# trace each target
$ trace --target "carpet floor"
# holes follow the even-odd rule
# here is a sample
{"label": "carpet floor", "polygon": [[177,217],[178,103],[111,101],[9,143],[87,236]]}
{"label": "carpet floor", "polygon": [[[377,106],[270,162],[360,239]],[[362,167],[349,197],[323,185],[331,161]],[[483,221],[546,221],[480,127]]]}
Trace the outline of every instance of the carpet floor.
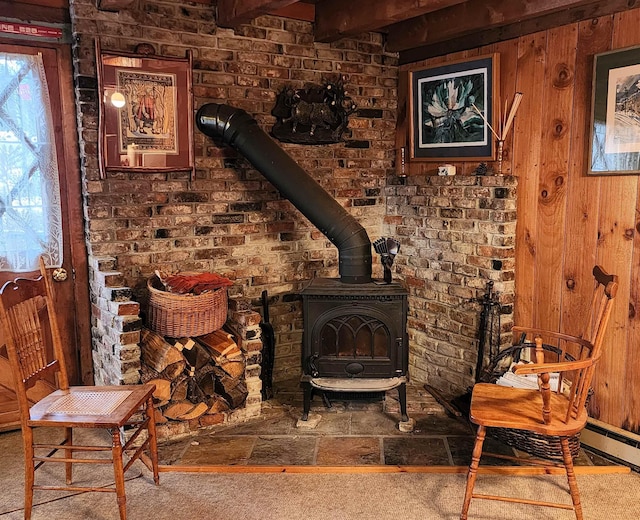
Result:
{"label": "carpet floor", "polygon": [[[209,518],[217,520],[345,520],[349,519],[398,520],[452,520],[458,518],[464,491],[465,475],[421,473],[359,474],[256,474],[160,473],[160,487],[155,486],[148,470],[143,465],[137,465],[129,472],[127,484],[127,506],[129,519],[175,520]],[[589,520],[631,520],[640,517],[640,474],[578,475],[585,517]],[[118,518],[115,495],[103,493],[69,494],[40,491],[35,494],[34,520],[57,518],[68,520],[109,520]],[[0,451],[3,455],[2,470],[0,474],[0,520],[17,520],[23,518],[23,458],[19,431],[0,435]],[[568,501],[566,481],[561,477],[536,476],[514,477],[480,475],[476,491],[489,494],[522,494],[547,500]],[[575,518],[571,511],[553,510],[530,506],[476,500],[471,504],[470,519],[498,520],[503,519],[570,520]],[[98,479],[107,484],[112,481],[109,467],[90,467],[76,472],[76,483]],[[51,480],[62,473],[61,468],[50,470],[45,466],[40,471],[41,482]]]}

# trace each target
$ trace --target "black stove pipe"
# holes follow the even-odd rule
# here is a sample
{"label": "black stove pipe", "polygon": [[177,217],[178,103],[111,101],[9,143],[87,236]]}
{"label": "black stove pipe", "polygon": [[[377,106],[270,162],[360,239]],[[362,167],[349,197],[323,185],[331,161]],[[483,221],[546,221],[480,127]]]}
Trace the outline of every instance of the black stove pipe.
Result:
{"label": "black stove pipe", "polygon": [[243,110],[222,104],[209,103],[201,107],[196,114],[196,123],[199,130],[219,144],[228,144],[240,152],[260,172],[315,226],[338,248],[340,278],[342,282],[356,284],[371,282],[371,272],[372,261],[370,240],[364,228],[328,193],[306,172],[268,135],[259,127],[255,119]]}

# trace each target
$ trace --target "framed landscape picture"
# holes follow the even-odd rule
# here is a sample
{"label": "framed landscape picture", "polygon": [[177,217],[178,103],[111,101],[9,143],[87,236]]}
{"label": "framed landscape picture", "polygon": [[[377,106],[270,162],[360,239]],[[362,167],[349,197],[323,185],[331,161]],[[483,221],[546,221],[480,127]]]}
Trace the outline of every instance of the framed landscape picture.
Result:
{"label": "framed landscape picture", "polygon": [[640,174],[640,47],[633,47],[595,55],[592,96],[592,109],[588,175],[599,175]]}
{"label": "framed landscape picture", "polygon": [[101,159],[101,172],[103,176],[109,171],[193,171],[194,166],[191,67],[191,53],[184,58],[172,58],[158,57],[152,54],[102,52],[97,44],[97,55],[99,59],[98,85],[100,94],[100,130],[99,151]]}
{"label": "framed landscape picture", "polygon": [[494,110],[494,100],[498,100],[498,54],[491,54],[467,60],[444,64],[429,68],[420,67],[409,71],[410,131],[410,159],[415,160],[435,161],[448,160],[492,160],[495,156],[495,140],[488,125],[494,127],[497,120]]}

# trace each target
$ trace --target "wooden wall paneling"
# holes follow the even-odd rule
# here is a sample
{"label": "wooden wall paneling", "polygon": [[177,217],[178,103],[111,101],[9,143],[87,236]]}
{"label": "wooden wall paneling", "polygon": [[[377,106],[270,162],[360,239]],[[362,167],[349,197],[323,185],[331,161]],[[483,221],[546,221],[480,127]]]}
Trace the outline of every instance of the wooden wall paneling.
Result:
{"label": "wooden wall paneling", "polygon": [[630,268],[633,255],[633,233],[635,218],[638,185],[636,176],[614,176],[601,178],[602,184],[599,215],[599,235],[597,251],[597,261],[608,271],[619,275],[619,286],[616,303],[613,309],[605,339],[606,345],[595,374],[593,386],[595,391],[591,406],[595,417],[610,424],[620,425],[622,417],[621,402],[630,390],[625,383],[629,300],[630,288]]}
{"label": "wooden wall paneling", "polygon": [[[628,332],[626,344],[625,382],[627,389],[621,401],[623,406],[620,427],[640,435],[640,392],[638,378],[640,371],[640,214],[636,208],[635,217],[635,228],[633,242],[633,248],[632,265],[630,277],[630,289],[628,309]],[[637,204],[640,204],[640,183],[637,198]],[[616,348],[616,344],[609,344],[608,347]]]}
{"label": "wooden wall paneling", "polygon": [[[500,57],[500,98],[495,102],[500,105],[500,109],[496,104],[495,109],[500,111],[504,120],[505,104],[506,100],[507,110],[510,108],[514,95],[517,90],[518,52],[518,39],[513,39],[489,46],[481,53],[497,52]],[[513,174],[513,144],[514,128],[512,127],[505,141],[503,149],[503,174],[508,175]]]}
{"label": "wooden wall paneling", "polygon": [[609,49],[611,39],[612,23],[611,16],[579,23],[574,88],[573,116],[571,131],[571,144],[567,190],[567,206],[566,231],[564,238],[564,250],[562,312],[560,330],[570,334],[579,334],[583,331],[586,312],[589,306],[592,293],[592,269],[596,261],[596,249],[598,230],[598,201],[600,197],[600,177],[586,176],[587,158],[591,105],[593,55]]}
{"label": "wooden wall paneling", "polygon": [[409,115],[408,91],[409,87],[408,80],[409,75],[407,70],[401,68],[398,73],[398,114],[396,123],[395,146],[395,167],[396,175],[402,176],[409,174],[409,147],[410,143],[409,136]]}
{"label": "wooden wall paneling", "polygon": [[547,44],[545,81],[543,87],[545,98],[542,108],[542,141],[544,145],[541,150],[537,189],[538,205],[536,227],[537,231],[536,280],[534,302],[538,315],[536,320],[537,326],[551,330],[558,330],[560,325],[562,273],[566,212],[566,189],[570,148],[570,134],[574,88],[575,68],[575,57],[577,41],[577,24],[547,31]]}
{"label": "wooden wall paneling", "polygon": [[[616,342],[612,341],[609,345],[613,350],[618,347],[617,340],[626,346],[626,357],[624,365],[624,382],[625,386],[619,400],[622,404],[621,414],[619,422],[612,423],[636,433],[640,433],[640,380],[637,376],[640,372],[640,179],[635,176],[631,179],[639,180],[635,211],[632,220],[633,227],[627,231],[633,234],[633,249],[630,265],[628,302],[624,297],[618,306],[621,320],[627,312],[627,337],[616,337]],[[640,35],[637,29],[640,25],[640,8],[615,16],[615,31],[621,31],[623,40],[614,42],[623,46],[640,44]],[[627,274],[621,271],[622,276]]]}
{"label": "wooden wall paneling", "polygon": [[546,33],[540,32],[521,38],[518,43],[517,78],[517,90],[524,93],[514,128],[514,174],[519,177],[518,190],[518,219],[516,231],[516,300],[514,316],[514,323],[522,325],[535,325],[533,303],[536,284],[537,227],[537,205],[538,169],[542,144],[542,112],[540,108],[544,102],[544,93],[538,86],[544,83],[546,51]]}
{"label": "wooden wall paneling", "polygon": [[[620,279],[617,300],[612,312],[605,340],[607,344],[605,348],[594,378],[594,387],[595,391],[593,409],[599,419],[610,424],[621,425],[623,418],[623,400],[632,392],[633,382],[625,382],[627,354],[628,348],[627,343],[629,318],[630,277],[634,244],[633,237],[636,218],[636,211],[638,184],[638,176],[602,176],[602,196],[600,202],[599,235],[597,259],[608,271],[618,274]],[[640,26],[640,9],[614,15],[612,49],[622,48],[638,43],[637,27]]]}

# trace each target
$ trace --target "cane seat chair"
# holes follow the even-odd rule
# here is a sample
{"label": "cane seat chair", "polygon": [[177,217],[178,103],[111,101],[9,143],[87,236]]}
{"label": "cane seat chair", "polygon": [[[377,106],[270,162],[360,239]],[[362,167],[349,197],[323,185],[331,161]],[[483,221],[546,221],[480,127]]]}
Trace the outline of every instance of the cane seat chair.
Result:
{"label": "cane seat chair", "polygon": [[[595,366],[601,355],[603,338],[617,290],[617,276],[608,274],[598,265],[593,268],[594,291],[585,332],[579,337],[561,333],[532,328],[514,327],[514,336],[533,350],[535,363],[514,365],[513,372],[518,375],[532,375],[537,381],[537,388],[516,388],[487,383],[478,383],[473,388],[470,411],[470,421],[477,425],[477,433],[467,477],[467,483],[461,516],[461,520],[466,520],[472,499],[487,499],[574,510],[577,520],[582,520],[583,516],[568,438],[578,434],[585,427],[587,420],[586,402]],[[547,467],[563,467],[566,473],[572,503],[547,502],[536,499],[478,494],[473,491],[483,450],[483,444],[488,428],[506,428],[534,435],[549,436],[560,442],[562,463],[536,458],[526,458],[526,464],[537,464]],[[553,359],[549,359],[551,351],[555,352]],[[503,457],[511,460],[518,457]]]}
{"label": "cane seat chair", "polygon": [[[34,280],[19,278],[4,285],[0,291],[0,315],[19,408],[25,459],[25,497],[24,518],[28,520],[31,516],[34,490],[107,491],[116,493],[120,519],[126,520],[125,471],[139,458],[152,470],[155,483],[159,483],[157,446],[152,397],[154,385],[90,386],[69,386],[54,304],[52,285],[41,258],[40,263],[41,276]],[[77,463],[113,465],[115,485],[104,487],[74,486],[72,482],[72,466]],[[65,469],[66,485],[35,485],[35,471],[46,462],[64,463]],[[73,428],[98,428],[108,430],[112,445],[74,445],[73,440]],[[34,439],[34,427],[63,427],[64,439],[59,443],[37,443]],[[26,391],[41,381],[56,384],[57,389],[33,405]],[[110,458],[101,457],[95,452],[110,452]],[[74,452],[85,452],[83,457],[74,457]]]}

